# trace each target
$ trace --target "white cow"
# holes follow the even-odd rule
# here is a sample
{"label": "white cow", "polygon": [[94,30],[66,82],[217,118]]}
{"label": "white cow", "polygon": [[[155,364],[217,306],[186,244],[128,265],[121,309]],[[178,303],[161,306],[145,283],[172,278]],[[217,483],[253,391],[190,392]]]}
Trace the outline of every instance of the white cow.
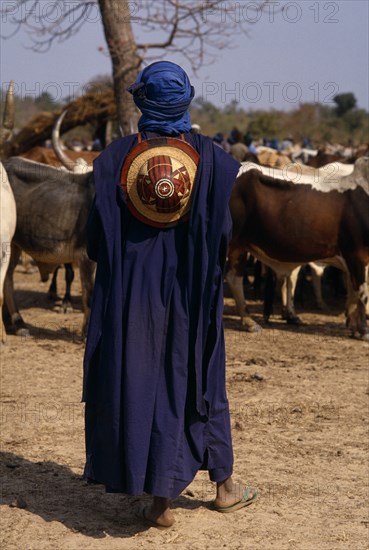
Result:
{"label": "white cow", "polygon": [[309,161],[310,157],[314,157],[318,155],[318,150],[314,150],[305,148],[301,148],[301,149],[296,150],[292,153],[291,157],[293,162],[296,162],[305,164]]}
{"label": "white cow", "polygon": [[[5,168],[0,161],[0,239],[1,253],[0,276],[0,314],[2,313],[2,309],[4,296],[4,282],[9,264],[11,252],[11,243],[16,227],[16,206],[14,197]],[[5,343],[6,337],[6,333],[1,314],[1,341]]]}
{"label": "white cow", "polygon": [[[0,273],[0,314],[1,318],[0,323],[0,342],[5,342],[6,338],[6,333],[2,318],[2,309],[4,298],[4,283],[10,260],[11,250],[11,243],[16,227],[16,205],[14,197],[9,181],[7,173],[2,163],[0,161],[0,248],[1,252]],[[11,137],[14,124],[14,83],[12,80],[9,85],[6,97],[2,125],[0,128],[0,152],[3,156],[7,140]]]}

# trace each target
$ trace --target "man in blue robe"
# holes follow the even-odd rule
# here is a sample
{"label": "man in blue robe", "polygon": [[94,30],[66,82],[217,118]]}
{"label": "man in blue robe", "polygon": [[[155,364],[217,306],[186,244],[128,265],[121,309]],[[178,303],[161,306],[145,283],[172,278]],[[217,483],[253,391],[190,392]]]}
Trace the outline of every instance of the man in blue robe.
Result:
{"label": "man in blue robe", "polygon": [[[217,487],[215,510],[226,512],[242,507],[255,500],[256,492],[251,488],[243,488],[232,481],[233,458],[228,401],[225,386],[225,351],[222,321],[223,301],[223,270],[231,228],[231,220],[228,205],[231,189],[240,165],[205,136],[190,133],[191,125],[188,109],[194,94],[187,75],[178,65],[168,62],[156,62],[144,69],[130,88],[134,100],[142,113],[137,134],[114,141],[94,163],[96,195],[88,226],[88,254],[98,264],[84,362],[84,380],[83,399],[86,403],[86,478],[105,485],[108,491],[137,495],[147,493],[153,496],[152,504],[142,511],[143,518],[156,526],[171,526],[174,522],[169,500],[177,497],[192,481],[199,469],[206,469]],[[163,228],[148,224],[136,217],[120,184],[122,169],[128,155],[138,143],[159,136],[182,138],[196,150],[200,158],[191,197],[191,206],[186,220]]]}

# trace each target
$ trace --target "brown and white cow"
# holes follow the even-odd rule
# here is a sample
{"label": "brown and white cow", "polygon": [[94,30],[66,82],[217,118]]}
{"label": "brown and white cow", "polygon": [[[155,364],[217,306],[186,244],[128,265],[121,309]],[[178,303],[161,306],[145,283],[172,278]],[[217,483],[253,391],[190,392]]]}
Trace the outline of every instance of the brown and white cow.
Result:
{"label": "brown and white cow", "polygon": [[[326,192],[337,187],[342,177],[352,174],[354,166],[337,162],[318,169],[291,162],[282,169],[274,167],[257,165],[251,162],[242,163],[238,176],[253,168],[260,170],[264,175],[280,179],[291,181],[295,184],[309,184]],[[282,318],[290,324],[299,325],[303,323],[296,314],[294,306],[294,294],[299,273],[302,266],[292,269],[283,263],[274,262],[274,272],[281,286]],[[245,259],[241,256],[232,258],[232,267],[227,273],[226,278],[234,296],[238,311],[244,311],[243,270]],[[317,305],[322,310],[324,306],[321,290],[321,277],[325,268],[314,262],[309,262]],[[254,321],[249,314],[245,313],[242,317],[243,326],[250,332],[255,332],[261,330],[261,326]],[[266,293],[264,304],[264,320],[268,322],[272,309],[272,296],[269,289]]]}
{"label": "brown and white cow", "polygon": [[[21,156],[26,159],[45,164],[59,168],[63,165],[54,150],[49,148],[36,146],[21,155]],[[68,150],[67,154],[71,161],[77,162],[79,159],[83,159],[88,165],[92,165],[93,160],[100,154],[97,152],[91,152],[87,151],[79,152]]]}
{"label": "brown and white cow", "polygon": [[[357,334],[368,339],[365,312],[368,299],[368,291],[365,279],[365,268],[369,262],[369,158],[363,158],[358,160],[352,173],[342,177],[326,176],[317,178],[317,173],[309,179],[309,183],[296,184],[280,178],[274,178],[263,174],[257,165],[252,166],[238,176],[231,196],[230,205],[233,222],[233,235],[229,251],[229,259],[233,268],[227,278],[234,291],[234,269],[239,257],[247,251],[275,270],[285,269],[286,275],[299,265],[318,260],[335,265],[348,273],[347,325],[353,335]],[[246,313],[239,297],[238,305],[243,324],[247,324]]]}

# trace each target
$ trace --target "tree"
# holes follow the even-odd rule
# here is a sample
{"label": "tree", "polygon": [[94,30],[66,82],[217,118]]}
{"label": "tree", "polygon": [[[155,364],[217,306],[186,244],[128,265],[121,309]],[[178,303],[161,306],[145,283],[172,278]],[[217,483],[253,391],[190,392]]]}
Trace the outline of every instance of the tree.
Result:
{"label": "tree", "polygon": [[55,102],[50,93],[47,92],[43,92],[42,94],[35,98],[35,103],[37,107],[42,109],[44,111],[51,111],[56,110],[58,106]]}
{"label": "tree", "polygon": [[349,134],[350,133],[365,127],[365,122],[368,118],[368,114],[365,110],[361,109],[351,109],[345,113],[342,118]]}
{"label": "tree", "polygon": [[[250,3],[234,2],[230,0],[139,0],[132,2],[125,0],[55,0],[51,3],[40,0],[14,0],[10,2],[4,2],[0,10],[0,17],[13,25],[14,32],[6,38],[13,36],[22,26],[28,33],[34,50],[41,52],[48,50],[55,41],[61,42],[78,32],[86,21],[96,20],[96,14],[100,13],[112,66],[114,89],[117,105],[118,121],[124,132],[129,133],[132,120],[137,120],[137,113],[126,89],[132,82],[143,63],[158,59],[169,53],[179,53],[187,59],[195,73],[204,63],[214,61],[219,50],[233,45],[236,35],[247,34],[249,26],[257,21],[265,9],[276,11],[285,0],[277,4],[269,0],[256,0]],[[146,38],[142,43],[137,37],[141,34]]]}
{"label": "tree", "polygon": [[257,111],[251,114],[251,120],[249,124],[248,129],[256,138],[269,137],[275,137],[279,134],[280,120],[281,118],[280,113],[274,111],[270,112],[262,111]]}
{"label": "tree", "polygon": [[333,99],[336,104],[336,113],[338,117],[344,116],[347,112],[356,107],[357,103],[356,96],[352,93],[342,93],[336,95]]}
{"label": "tree", "polygon": [[237,113],[239,104],[237,100],[233,99],[229,104],[224,107],[224,112],[227,114],[233,115]]}

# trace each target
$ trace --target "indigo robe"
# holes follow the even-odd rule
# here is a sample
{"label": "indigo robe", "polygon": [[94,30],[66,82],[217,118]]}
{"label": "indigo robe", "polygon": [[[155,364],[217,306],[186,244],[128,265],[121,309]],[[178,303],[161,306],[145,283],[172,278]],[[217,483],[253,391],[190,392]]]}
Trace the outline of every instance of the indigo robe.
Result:
{"label": "indigo robe", "polygon": [[[167,229],[160,229],[144,224],[129,212],[119,183],[121,169],[126,155],[137,142],[137,134],[114,141],[94,162],[96,195],[88,226],[88,254],[98,263],[84,361],[84,377],[83,398],[85,402],[86,448],[85,477],[105,485],[108,491],[138,495],[144,492],[160,497],[175,498],[190,484],[199,469],[208,469],[211,481],[222,481],[232,474],[233,459],[229,412],[225,386],[225,350],[222,320],[223,302],[223,270],[231,228],[231,221],[228,205],[231,190],[240,165],[205,136],[185,134],[185,139],[200,153],[200,158],[189,220]],[[143,139],[158,135],[143,132]]]}

